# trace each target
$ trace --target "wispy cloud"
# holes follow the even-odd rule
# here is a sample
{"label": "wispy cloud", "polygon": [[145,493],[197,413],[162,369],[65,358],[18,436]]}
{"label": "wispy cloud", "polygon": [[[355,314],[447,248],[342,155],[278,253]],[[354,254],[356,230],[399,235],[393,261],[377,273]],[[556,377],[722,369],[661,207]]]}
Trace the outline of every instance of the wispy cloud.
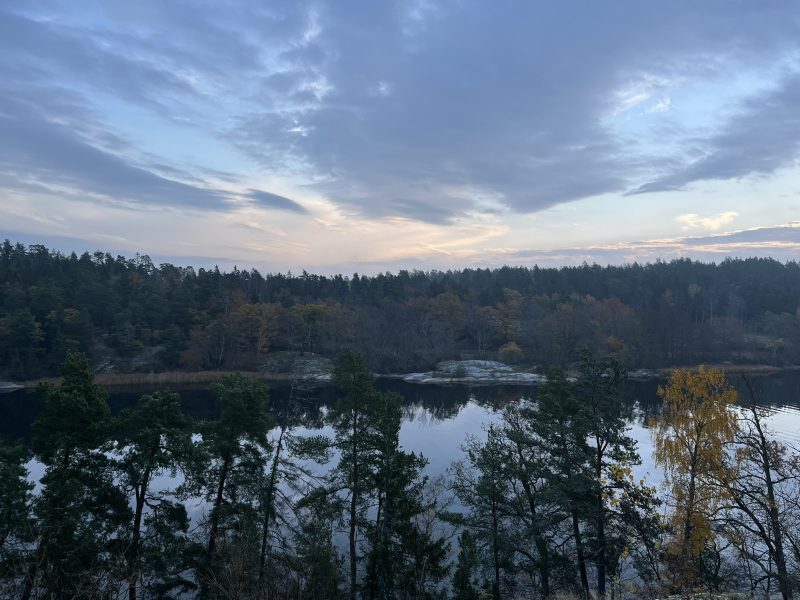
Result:
{"label": "wispy cloud", "polygon": [[707,137],[695,138],[687,149],[686,155],[700,157],[656,178],[635,190],[640,193],[676,190],[682,190],[689,184],[700,181],[736,179],[752,175],[770,175],[783,168],[795,166],[800,156],[800,120],[797,116],[797,107],[800,102],[800,72],[791,72],[770,89],[756,93],[745,101],[727,121],[722,129]]}
{"label": "wispy cloud", "polygon": [[702,217],[696,213],[690,213],[679,215],[675,220],[684,224],[682,230],[688,230],[700,228],[709,231],[715,231],[733,222],[739,213],[732,211],[725,211],[712,216]]}
{"label": "wispy cloud", "polygon": [[259,190],[252,189],[247,192],[247,197],[257,202],[259,206],[266,208],[271,208],[303,214],[308,212],[302,205],[286,197],[276,194]]}
{"label": "wispy cloud", "polygon": [[647,109],[647,112],[652,113],[659,113],[669,111],[672,107],[672,103],[670,97],[665,97],[660,99]]}
{"label": "wispy cloud", "polygon": [[[800,121],[796,118],[800,94],[800,25],[789,2],[751,3],[707,2],[646,4],[632,0],[609,3],[494,3],[468,2],[354,3],[323,0],[233,0],[223,3],[38,0],[0,7],[0,194],[20,215],[48,204],[50,224],[30,219],[16,228],[52,234],[57,222],[72,235],[113,229],[118,239],[140,239],[125,230],[168,207],[174,228],[186,227],[181,241],[204,246],[223,215],[228,238],[214,255],[229,256],[269,247],[274,266],[299,256],[319,264],[397,260],[512,261],[517,250],[492,251],[487,245],[518,249],[526,238],[548,247],[564,246],[563,257],[592,256],[592,240],[700,234],[788,219],[800,174]],[[682,190],[704,181],[702,192],[757,182],[766,214],[752,216],[740,195],[705,197],[695,209]],[[675,255],[697,244],[686,238],[680,243],[645,242],[616,248],[597,246],[598,256]],[[635,192],[650,192],[647,226],[631,222],[622,202]],[[306,246],[285,250],[271,237],[290,230]],[[733,248],[733,238],[703,245],[709,255]],[[618,212],[610,218],[601,213],[613,204]],[[93,215],[88,224],[76,208]]]}
{"label": "wispy cloud", "polygon": [[796,260],[800,247],[800,223],[789,224],[740,230],[699,237],[695,236],[623,242],[542,250],[501,250],[497,252],[504,257],[504,262],[515,262],[545,264],[579,264],[583,262],[603,264],[619,264],[652,262],[656,260],[689,257],[697,260],[718,261],[728,257],[770,256],[783,260]]}

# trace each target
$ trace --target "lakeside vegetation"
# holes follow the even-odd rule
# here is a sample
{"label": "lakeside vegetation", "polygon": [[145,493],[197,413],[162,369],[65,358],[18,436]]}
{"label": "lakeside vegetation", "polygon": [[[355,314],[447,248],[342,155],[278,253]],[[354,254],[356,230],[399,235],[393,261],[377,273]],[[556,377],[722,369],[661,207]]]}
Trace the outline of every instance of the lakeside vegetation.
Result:
{"label": "lakeside vegetation", "polygon": [[[690,592],[737,592],[751,596],[792,598],[800,582],[800,454],[774,437],[764,422],[769,411],[753,396],[740,398],[719,369],[677,370],[660,390],[664,408],[651,422],[657,463],[665,469],[668,494],[660,493],[633,475],[642,458],[628,432],[621,390],[626,375],[620,362],[596,358],[586,350],[579,353],[574,379],[558,368],[549,369],[535,401],[524,399],[507,406],[482,437],[464,439],[463,455],[446,473],[425,473],[426,458],[400,445],[401,397],[377,391],[363,357],[345,350],[333,371],[340,399],[325,412],[294,401],[275,405],[264,382],[244,375],[225,375],[211,387],[221,407],[218,421],[193,422],[182,414],[178,395],[165,391],[145,395],[132,407],[112,418],[105,390],[94,381],[85,355],[69,352],[60,385],[45,384],[30,446],[0,446],[0,596],[27,598],[345,598],[460,599],[534,597],[655,598]],[[35,491],[25,466],[32,457],[45,467]],[[328,433],[310,433],[325,425]]]}
{"label": "lakeside vegetation", "polygon": [[766,259],[726,260],[716,265],[683,260],[617,267],[590,265],[553,269],[511,267],[440,272],[403,271],[367,277],[272,274],[236,269],[229,272],[153,263],[147,256],[123,257],[101,252],[64,255],[36,244],[28,247],[6,241],[0,247],[0,376],[21,381],[55,375],[68,350],[86,352],[98,374],[181,371],[263,371],[274,352],[314,354],[333,360],[349,347],[363,354],[369,368],[375,373],[428,371],[440,360],[458,358],[488,358],[522,366],[545,365],[568,367],[578,359],[575,348],[588,347],[599,357],[615,358],[627,368],[660,368],[703,363],[761,364],[783,366],[800,364],[800,264]]}

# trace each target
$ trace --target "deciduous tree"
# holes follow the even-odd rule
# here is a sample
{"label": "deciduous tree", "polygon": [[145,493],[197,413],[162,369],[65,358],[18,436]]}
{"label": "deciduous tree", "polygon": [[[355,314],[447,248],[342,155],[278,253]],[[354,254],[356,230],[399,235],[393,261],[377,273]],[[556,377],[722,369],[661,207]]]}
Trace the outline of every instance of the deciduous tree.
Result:
{"label": "deciduous tree", "polygon": [[724,476],[723,468],[726,449],[733,441],[736,430],[736,415],[731,409],[737,398],[736,390],[729,384],[721,370],[701,366],[698,371],[674,370],[667,385],[659,388],[658,392],[663,401],[662,414],[653,424],[656,463],[664,468],[675,506],[671,520],[677,536],[669,550],[677,588],[691,586],[698,582],[697,564],[704,549],[714,536],[711,520],[714,512],[721,502],[720,489],[713,483]]}

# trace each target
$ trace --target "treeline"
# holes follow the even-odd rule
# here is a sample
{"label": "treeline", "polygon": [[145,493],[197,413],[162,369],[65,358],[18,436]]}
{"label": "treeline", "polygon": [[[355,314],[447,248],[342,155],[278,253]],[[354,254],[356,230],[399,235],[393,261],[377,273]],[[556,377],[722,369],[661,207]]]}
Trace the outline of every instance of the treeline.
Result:
{"label": "treeline", "polygon": [[[273,406],[263,382],[232,374],[212,386],[220,406],[219,420],[191,423],[181,412],[178,396],[165,392],[144,395],[133,408],[111,418],[104,390],[93,383],[87,358],[71,352],[62,368],[61,386],[42,386],[43,408],[34,425],[32,449],[4,446],[0,451],[0,596],[24,598],[135,598],[459,599],[571,596],[581,598],[657,597],[693,591],[737,591],[753,596],[791,598],[800,583],[800,457],[769,434],[763,409],[752,397],[733,410],[737,395],[720,370],[677,371],[661,390],[664,411],[652,422],[657,462],[666,471],[670,493],[663,497],[633,474],[641,458],[628,432],[621,388],[625,376],[621,364],[581,354],[575,379],[553,368],[536,399],[508,405],[483,437],[465,439],[464,456],[447,474],[425,475],[426,459],[400,446],[401,400],[397,394],[376,392],[366,363],[355,353],[345,351],[334,372],[341,399],[326,411],[310,411],[299,402]],[[35,494],[25,466],[32,456],[45,468]],[[326,424],[330,435],[308,435]]]}
{"label": "treeline", "polygon": [[599,356],[614,358],[630,368],[671,366],[724,361],[783,365],[800,363],[800,265],[768,259],[727,260],[715,265],[686,260],[604,267],[592,265],[554,269],[511,267],[440,272],[403,271],[370,277],[267,274],[237,269],[227,272],[153,264],[146,255],[131,259],[102,252],[64,255],[36,244],[28,247],[4,241],[0,251],[0,375],[23,380],[54,373],[68,350],[84,351],[101,370],[121,372],[184,370],[258,370],[271,351],[310,352],[333,358],[349,347],[360,351],[374,372],[399,372],[430,369],[438,360],[453,358],[493,358],[524,365],[549,364],[566,365],[576,360],[575,347],[589,347]]}

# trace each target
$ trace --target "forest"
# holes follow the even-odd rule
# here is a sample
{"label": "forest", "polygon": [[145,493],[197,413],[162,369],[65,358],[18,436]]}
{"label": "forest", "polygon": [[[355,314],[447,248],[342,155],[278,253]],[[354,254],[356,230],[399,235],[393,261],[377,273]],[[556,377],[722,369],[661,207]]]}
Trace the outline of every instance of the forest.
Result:
{"label": "forest", "polygon": [[[800,584],[800,452],[776,439],[767,425],[767,411],[752,391],[741,399],[720,369],[676,370],[658,391],[663,406],[650,423],[657,463],[666,473],[665,489],[657,490],[632,475],[641,458],[626,425],[626,409],[620,391],[627,374],[619,361],[598,358],[581,349],[573,376],[551,367],[535,401],[523,400],[503,406],[499,422],[463,442],[463,454],[444,474],[425,474],[426,458],[400,446],[401,396],[376,390],[367,362],[356,352],[344,351],[334,367],[338,400],[325,412],[292,400],[274,404],[263,380],[230,373],[211,386],[220,408],[218,419],[194,422],[182,413],[178,394],[165,391],[143,394],[135,405],[112,417],[104,388],[95,384],[87,356],[70,350],[60,368],[62,382],[40,384],[41,409],[32,428],[32,443],[0,445],[0,597],[69,599],[154,598],[320,599],[655,598],[686,592],[735,592],[747,597],[791,599]],[[44,468],[39,482],[30,480],[31,460]]]}
{"label": "forest", "polygon": [[333,360],[349,347],[361,353],[374,373],[399,373],[428,369],[443,359],[492,358],[514,365],[567,367],[577,360],[576,348],[585,347],[628,368],[654,368],[718,363],[788,365],[800,363],[800,264],[769,259],[727,259],[715,265],[685,259],[641,265],[546,268],[509,267],[440,272],[406,271],[367,276],[260,273],[255,270],[197,269],[166,264],[154,265],[146,255],[127,258],[101,252],[66,255],[35,244],[27,247],[6,240],[0,247],[0,378],[27,380],[55,374],[69,350],[86,353],[97,372],[121,373],[187,371],[262,371],[268,356],[283,352],[318,355]]}

